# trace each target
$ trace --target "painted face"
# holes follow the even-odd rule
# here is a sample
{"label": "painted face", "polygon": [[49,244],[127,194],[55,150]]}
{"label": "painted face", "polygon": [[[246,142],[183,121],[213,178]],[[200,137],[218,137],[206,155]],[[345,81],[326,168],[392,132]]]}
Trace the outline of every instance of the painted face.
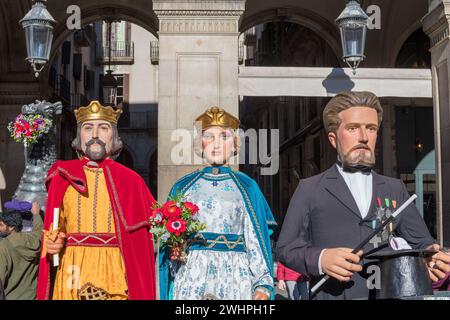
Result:
{"label": "painted face", "polygon": [[377,139],[377,135],[379,127],[377,113],[375,109],[367,107],[352,107],[339,113],[341,120],[341,124],[336,132],[329,132],[328,137],[330,142],[337,151],[341,161],[347,165],[362,165],[373,166],[375,163],[375,148]]}
{"label": "painted face", "polygon": [[226,164],[230,158],[234,155],[235,150],[235,140],[233,132],[231,129],[226,129],[218,126],[214,126],[207,129],[202,133],[202,140],[203,156],[209,164],[218,165]]}
{"label": "painted face", "polygon": [[0,221],[0,238],[3,238],[9,236],[14,229],[14,228],[9,227],[2,221]]}
{"label": "painted face", "polygon": [[91,160],[98,161],[102,160],[106,158],[110,155],[112,146],[113,133],[112,126],[108,121],[100,120],[90,120],[92,121],[87,121],[82,124],[80,132],[81,148],[84,154]]}

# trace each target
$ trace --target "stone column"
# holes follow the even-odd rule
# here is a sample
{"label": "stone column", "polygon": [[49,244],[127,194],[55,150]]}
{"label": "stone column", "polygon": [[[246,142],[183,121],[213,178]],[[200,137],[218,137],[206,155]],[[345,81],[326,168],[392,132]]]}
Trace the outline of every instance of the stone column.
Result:
{"label": "stone column", "polygon": [[449,81],[450,77],[450,35],[449,31],[450,21],[450,0],[433,0],[429,2],[429,12],[423,19],[423,29],[427,33],[431,40],[432,71],[433,83],[433,95],[435,127],[436,165],[436,184],[438,228],[438,237],[440,242],[445,246],[450,246],[450,135],[450,85]]}
{"label": "stone column", "polygon": [[159,19],[159,95],[158,118],[158,200],[164,201],[173,183],[182,176],[198,168],[189,161],[192,157],[186,157],[186,162],[181,164],[174,163],[171,157],[172,150],[178,143],[170,140],[175,129],[185,129],[193,132],[193,124],[195,117],[199,115],[209,107],[218,106],[237,116],[238,112],[238,52],[239,20],[245,8],[245,0],[153,0],[153,8]]}

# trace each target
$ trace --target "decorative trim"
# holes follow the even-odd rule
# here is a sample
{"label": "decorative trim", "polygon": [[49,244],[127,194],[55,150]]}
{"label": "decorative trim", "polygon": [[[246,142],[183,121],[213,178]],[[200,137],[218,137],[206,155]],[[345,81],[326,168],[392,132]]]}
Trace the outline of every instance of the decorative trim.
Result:
{"label": "decorative trim", "polygon": [[222,181],[231,179],[229,174],[225,174],[217,176],[210,174],[204,174],[203,177],[203,179],[210,181]]}
{"label": "decorative trim", "polygon": [[158,15],[165,12],[195,12],[198,14],[204,14],[209,11],[242,12],[245,10],[245,0],[231,0],[227,1],[219,0],[170,0],[172,1],[164,0],[153,0],[153,8],[154,12]]}
{"label": "decorative trim", "polygon": [[77,246],[98,247],[118,247],[118,243],[117,239],[116,234],[108,233],[77,233],[75,234],[68,234],[67,241],[67,246]]}
{"label": "decorative trim", "polygon": [[170,20],[166,19],[160,21],[160,28],[159,32],[166,33],[239,33],[239,25],[237,19],[178,19]]}
{"label": "decorative trim", "polygon": [[79,234],[81,231],[81,193],[79,192],[77,192],[77,230]]}
{"label": "decorative trim", "polygon": [[79,300],[106,300],[110,299],[111,295],[105,290],[101,288],[95,286],[91,283],[89,282],[85,284],[78,290],[77,295]]}
{"label": "decorative trim", "polygon": [[432,49],[434,47],[442,41],[450,36],[449,33],[449,26],[447,25],[441,30],[432,35],[430,39],[430,45]]}
{"label": "decorative trim", "polygon": [[108,208],[108,233],[111,233],[112,229],[112,212],[111,203]]}
{"label": "decorative trim", "polygon": [[84,169],[90,172],[94,173],[98,173],[98,172],[102,173],[103,171],[103,169],[101,168],[92,168],[87,166],[83,166],[83,170]]}
{"label": "decorative trim", "polygon": [[60,174],[62,177],[66,176],[68,177],[75,182],[79,182],[82,184],[75,183],[75,185],[72,185],[75,189],[83,193],[87,192],[87,188],[84,181],[81,179],[77,178],[69,173],[68,171],[60,167],[57,167],[54,172],[47,177],[45,181],[46,185],[56,174]]}
{"label": "decorative trim", "polygon": [[159,10],[155,11],[158,16],[171,17],[181,17],[179,16],[198,17],[212,16],[223,17],[235,17],[239,18],[239,16],[245,11],[237,10]]}
{"label": "decorative trim", "polygon": [[203,175],[203,172],[199,171],[199,173],[184,187],[181,191],[182,194],[184,195],[187,190]]}
{"label": "decorative trim", "polygon": [[100,175],[100,172],[96,171],[95,174],[94,190],[93,201],[93,208],[92,212],[93,216],[93,232],[96,233],[97,231],[97,212],[98,192],[98,187]]}
{"label": "decorative trim", "polygon": [[228,249],[232,250],[236,248],[239,245],[244,245],[245,248],[245,241],[243,235],[238,235],[236,241],[232,241],[227,239],[228,238],[224,235],[220,235],[215,238],[216,239],[210,239],[212,240],[207,239],[200,233],[198,238],[207,242],[207,245],[205,245],[205,248],[211,249],[212,248],[217,244],[222,244],[226,245]]}

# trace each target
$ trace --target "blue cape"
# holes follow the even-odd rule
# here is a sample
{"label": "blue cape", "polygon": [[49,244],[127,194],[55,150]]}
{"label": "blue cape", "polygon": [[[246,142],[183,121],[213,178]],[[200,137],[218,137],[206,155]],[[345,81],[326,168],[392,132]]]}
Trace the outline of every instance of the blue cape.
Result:
{"label": "blue cape", "polygon": [[[276,223],[270,208],[259,187],[256,182],[245,174],[241,172],[232,171],[229,167],[220,167],[220,173],[229,172],[231,177],[238,187],[242,195],[261,248],[267,266],[273,278],[273,262],[270,241],[270,237],[276,227]],[[159,248],[159,274],[160,300],[172,300],[173,278],[170,273],[169,268],[170,263],[169,250]],[[172,188],[168,197],[174,196],[180,193],[184,194],[203,174],[212,172],[213,167],[207,167],[200,171],[198,170],[181,178]],[[272,292],[271,299],[274,299],[274,290],[270,287],[266,287]]]}

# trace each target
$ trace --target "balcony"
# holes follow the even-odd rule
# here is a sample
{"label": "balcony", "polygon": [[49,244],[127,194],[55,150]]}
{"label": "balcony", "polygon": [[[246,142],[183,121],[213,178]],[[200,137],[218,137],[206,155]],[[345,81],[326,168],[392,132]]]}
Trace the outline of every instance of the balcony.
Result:
{"label": "balcony", "polygon": [[[113,41],[111,48],[111,65],[130,65],[134,64],[134,43],[125,41]],[[97,64],[102,65],[108,65],[109,55],[109,48],[108,44],[104,45],[98,44],[96,48],[96,60]]]}
{"label": "balcony", "polygon": [[157,41],[151,41],[150,46],[150,53],[151,63],[154,65],[158,65],[159,63],[159,42]]}

